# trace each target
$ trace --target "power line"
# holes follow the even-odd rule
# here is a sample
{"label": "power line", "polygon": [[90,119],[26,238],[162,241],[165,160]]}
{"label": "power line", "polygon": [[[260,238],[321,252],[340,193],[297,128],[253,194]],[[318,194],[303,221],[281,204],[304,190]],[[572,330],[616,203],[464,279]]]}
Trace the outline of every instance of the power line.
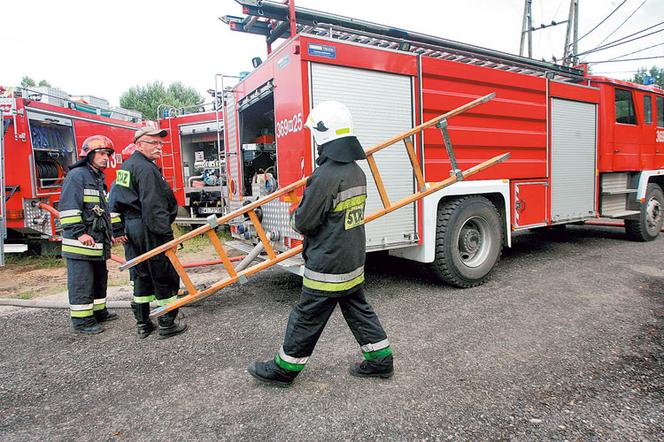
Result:
{"label": "power line", "polygon": [[641,52],[645,51],[652,48],[664,45],[664,43],[660,43],[635,51],[612,58],[609,60],[614,60],[631,55]]}
{"label": "power line", "polygon": [[613,47],[633,41],[664,31],[664,29],[659,30],[645,35],[634,38],[630,40],[625,40],[634,36],[642,33],[646,31],[664,24],[664,21],[629,35],[613,41],[602,46],[599,46],[595,48],[575,55],[575,56],[579,56],[584,55],[606,49]]}
{"label": "power line", "polygon": [[579,38],[578,38],[577,42],[581,40],[598,28],[600,26],[616,12],[621,7],[625,4],[627,0],[623,0],[613,11],[589,31]]}
{"label": "power line", "polygon": [[598,46],[600,46],[610,37],[616,32],[634,15],[647,1],[648,0],[644,0],[624,21],[619,25],[609,34],[600,42]]}
{"label": "power line", "polygon": [[644,60],[657,59],[664,58],[664,55],[660,56],[644,57],[619,60],[611,60],[593,61],[589,61],[586,63],[591,64],[612,63],[631,61],[637,61]]}

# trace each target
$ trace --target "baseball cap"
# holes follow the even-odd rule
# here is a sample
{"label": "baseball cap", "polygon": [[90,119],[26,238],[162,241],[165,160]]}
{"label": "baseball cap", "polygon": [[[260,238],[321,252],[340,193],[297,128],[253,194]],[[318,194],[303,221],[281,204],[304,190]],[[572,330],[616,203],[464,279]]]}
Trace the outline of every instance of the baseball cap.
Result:
{"label": "baseball cap", "polygon": [[147,128],[142,128],[136,131],[134,135],[134,140],[133,138],[134,143],[140,138],[145,135],[162,137],[166,137],[168,133],[166,129],[157,129],[146,127]]}

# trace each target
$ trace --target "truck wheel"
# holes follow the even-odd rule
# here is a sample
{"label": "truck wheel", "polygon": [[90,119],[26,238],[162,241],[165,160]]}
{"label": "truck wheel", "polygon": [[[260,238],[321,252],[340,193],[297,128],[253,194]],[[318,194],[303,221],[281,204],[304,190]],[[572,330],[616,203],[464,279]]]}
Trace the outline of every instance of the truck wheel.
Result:
{"label": "truck wheel", "polygon": [[642,203],[638,219],[633,220],[625,219],[625,229],[628,237],[633,240],[640,241],[652,241],[659,235],[664,219],[664,195],[659,185],[652,183],[648,183],[646,191],[645,203]]}
{"label": "truck wheel", "polygon": [[502,251],[503,235],[502,220],[495,206],[487,198],[480,196],[469,196],[448,201],[439,205],[437,219],[437,226],[434,262],[429,265],[430,270],[435,278],[454,286],[465,288],[477,286],[485,282],[488,278],[491,271],[499,260]]}

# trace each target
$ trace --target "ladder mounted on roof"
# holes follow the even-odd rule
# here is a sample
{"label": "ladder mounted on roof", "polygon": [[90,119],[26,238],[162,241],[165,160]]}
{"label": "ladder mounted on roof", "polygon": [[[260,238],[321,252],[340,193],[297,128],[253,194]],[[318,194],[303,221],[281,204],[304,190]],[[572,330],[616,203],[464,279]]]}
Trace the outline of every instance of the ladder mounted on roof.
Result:
{"label": "ladder mounted on roof", "polygon": [[[208,218],[208,223],[123,264],[119,268],[123,270],[132,267],[158,254],[165,253],[173,265],[186,287],[188,294],[172,303],[152,311],[150,316],[155,317],[210,295],[235,282],[244,282],[247,277],[296,255],[302,251],[301,245],[278,254],[274,250],[269,236],[262,227],[255,210],[264,204],[277,198],[289,196],[291,201],[297,201],[295,190],[306,187],[307,176],[271,194],[219,218],[213,215]],[[447,119],[457,115],[488,101],[495,97],[493,93],[474,100],[381,143],[366,150],[367,160],[382,202],[383,208],[365,217],[364,222],[368,223],[393,211],[412,203],[507,159],[511,154],[506,153],[490,159],[463,172],[457,169],[449,139],[446,135]],[[199,290],[194,284],[176,255],[177,245],[200,235],[207,235],[228,273],[227,277],[205,289]],[[396,202],[390,202],[381,178],[374,154],[402,140],[409,157],[418,186],[418,191]],[[450,177],[443,181],[435,183],[426,183],[412,141],[412,137],[427,128],[437,126],[446,138],[445,143],[453,169]],[[249,217],[261,241],[243,262],[234,267],[215,231],[217,227],[245,214]],[[266,260],[249,267],[250,263],[263,249],[267,256]]]}
{"label": "ladder mounted on roof", "polygon": [[[377,47],[406,51],[415,54],[536,76],[568,80],[579,80],[583,78],[583,70],[529,58],[420,33],[330,13],[295,6],[294,11],[297,33],[330,38]],[[265,0],[236,0],[243,8],[244,17],[226,16],[219,18],[225,23],[229,25],[232,30],[265,36],[268,47],[278,39],[291,37],[292,33],[289,21],[289,8],[294,0],[289,0],[287,4]]]}

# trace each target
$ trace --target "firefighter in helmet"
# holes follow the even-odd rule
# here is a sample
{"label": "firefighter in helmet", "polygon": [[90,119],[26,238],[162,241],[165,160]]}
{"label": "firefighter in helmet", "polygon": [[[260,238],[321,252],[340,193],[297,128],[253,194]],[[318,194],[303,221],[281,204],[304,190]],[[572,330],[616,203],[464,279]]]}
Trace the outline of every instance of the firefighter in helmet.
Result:
{"label": "firefighter in helmet", "polygon": [[300,204],[291,216],[291,225],[304,236],[302,253],[305,263],[301,297],[290,313],[283,344],[271,361],[253,363],[248,369],[251,375],[261,381],[282,386],[289,386],[305,365],[337,303],[365,357],[350,367],[350,372],[353,376],[390,378],[393,373],[392,348],[373,308],[367,301],[363,290],[365,251],[364,211],[366,196],[366,175],[355,162],[366,158],[358,139],[354,136],[352,117],[348,109],[341,103],[333,101],[320,102],[311,112],[305,126],[310,129],[318,148],[317,167],[309,179]]}
{"label": "firefighter in helmet", "polygon": [[62,257],[66,257],[70,314],[74,331],[85,334],[95,334],[103,331],[101,323],[117,319],[117,314],[109,312],[106,307],[107,275],[106,261],[110,256],[111,243],[116,240],[112,237],[112,216],[108,206],[104,170],[108,167],[109,157],[114,153],[112,140],[102,135],[94,135],[84,141],[79,154],[80,160],[72,165],[65,178],[58,207],[60,212],[60,222],[63,228],[62,243]]}
{"label": "firefighter in helmet", "polygon": [[[113,230],[116,236],[126,236],[125,251],[126,260],[130,260],[173,239],[173,232],[171,226],[177,214],[177,203],[172,190],[154,161],[160,157],[162,152],[163,139],[167,134],[167,130],[145,128],[136,131],[134,138],[135,149],[128,159],[124,161],[111,190],[110,203],[112,210],[121,214],[113,224]],[[179,276],[166,256],[161,254],[131,268],[130,273],[134,294],[131,306],[137,322],[137,333],[139,338],[145,338],[153,332],[155,327],[149,317],[149,303],[156,300],[159,305],[164,306],[176,300],[179,287]],[[160,339],[171,337],[185,331],[188,326],[181,320],[176,320],[179,311],[175,309],[158,318],[158,333]]]}

